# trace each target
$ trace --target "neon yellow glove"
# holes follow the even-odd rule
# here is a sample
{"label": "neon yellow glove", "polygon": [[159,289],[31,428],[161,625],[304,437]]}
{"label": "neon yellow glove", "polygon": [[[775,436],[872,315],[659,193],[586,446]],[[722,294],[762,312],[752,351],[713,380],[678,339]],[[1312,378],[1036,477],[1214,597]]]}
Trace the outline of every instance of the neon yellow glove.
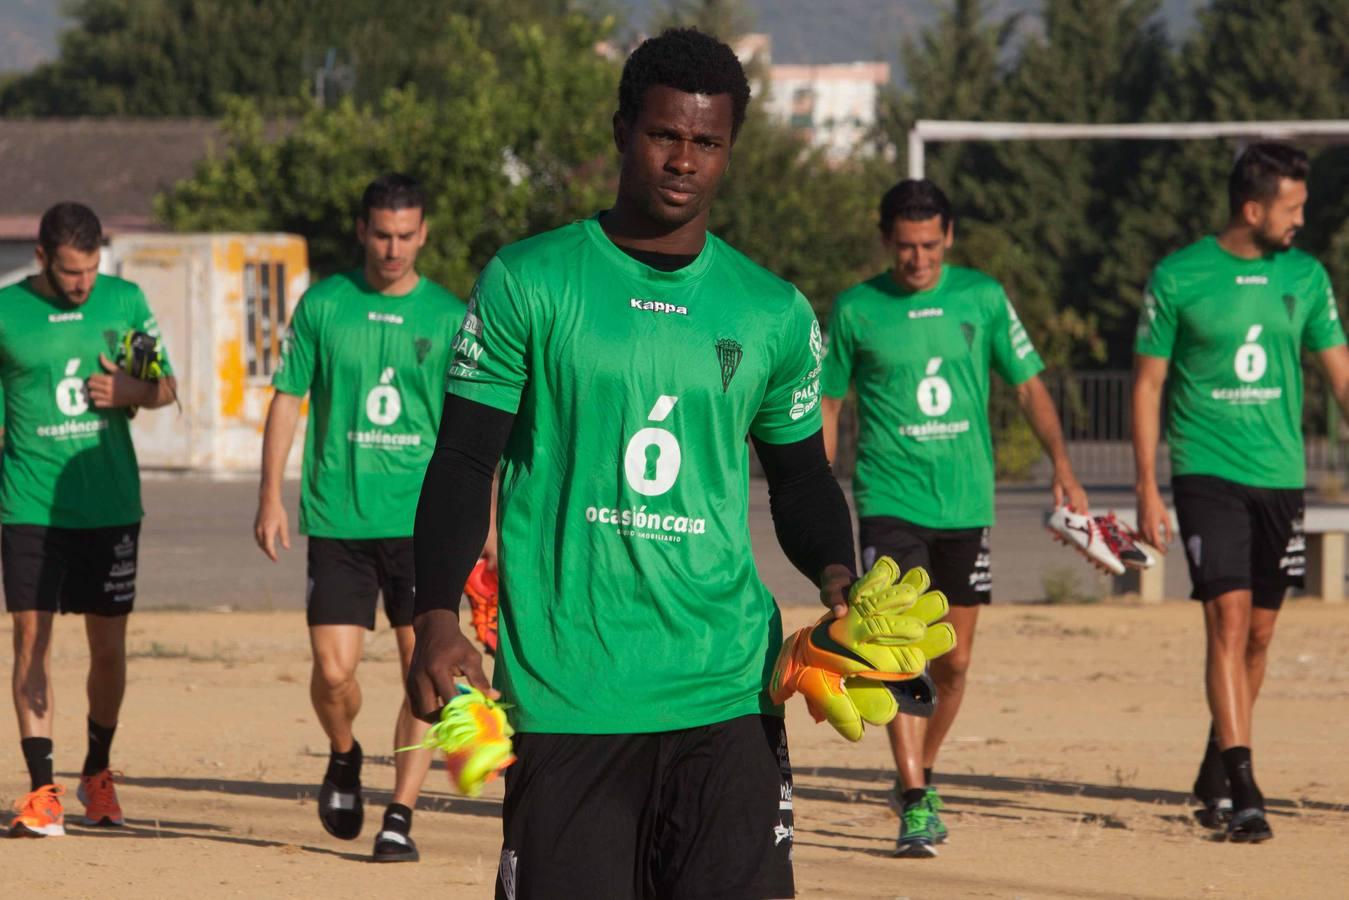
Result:
{"label": "neon yellow glove", "polygon": [[898,712],[898,701],[882,682],[913,679],[923,674],[927,661],[951,650],[955,644],[954,630],[948,623],[936,623],[950,607],[941,591],[929,591],[930,579],[922,568],[914,568],[901,580],[896,563],[884,556],[849,591],[849,613],[839,620],[827,614],[814,626],[802,629],[785,639],[770,682],[770,697],[779,704],[798,691],[805,696],[809,711],[817,721],[827,721],[849,741],[861,740],[865,724],[887,724]]}
{"label": "neon yellow glove", "polygon": [[437,749],[444,752],[452,786],[465,795],[475,797],[479,795],[483,786],[515,761],[510,739],[514,732],[507,720],[504,707],[474,688],[459,683],[459,695],[443,707],[440,721],[431,726],[419,744],[401,748],[397,752],[419,749]]}

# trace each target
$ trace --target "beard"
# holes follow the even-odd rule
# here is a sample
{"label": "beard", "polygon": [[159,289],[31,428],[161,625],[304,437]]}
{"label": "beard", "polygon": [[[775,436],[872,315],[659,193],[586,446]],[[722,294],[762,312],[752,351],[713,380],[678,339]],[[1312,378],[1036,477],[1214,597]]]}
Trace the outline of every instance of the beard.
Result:
{"label": "beard", "polygon": [[72,297],[61,285],[55,276],[53,265],[49,263],[44,266],[42,273],[49,287],[60,300],[69,305],[78,305],[88,299],[88,294],[78,300]]}
{"label": "beard", "polygon": [[1272,235],[1262,230],[1254,232],[1254,241],[1264,255],[1277,254],[1291,249],[1293,240],[1296,234],[1296,229],[1290,234],[1286,232],[1280,235]]}

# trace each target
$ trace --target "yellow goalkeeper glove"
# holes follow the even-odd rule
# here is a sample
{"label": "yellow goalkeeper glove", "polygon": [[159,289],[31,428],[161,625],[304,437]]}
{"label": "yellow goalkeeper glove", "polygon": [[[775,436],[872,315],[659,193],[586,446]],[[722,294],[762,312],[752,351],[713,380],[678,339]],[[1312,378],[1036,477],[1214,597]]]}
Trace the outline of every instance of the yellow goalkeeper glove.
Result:
{"label": "yellow goalkeeper glove", "polygon": [[898,567],[890,557],[883,557],[849,590],[848,613],[838,620],[827,614],[815,625],[801,630],[787,638],[779,654],[770,684],[770,697],[779,704],[798,691],[804,695],[815,721],[828,721],[849,741],[861,740],[865,724],[887,724],[899,710],[894,693],[878,682],[909,680],[922,675],[928,661],[947,652],[955,646],[954,628],[946,623],[936,623],[950,608],[946,598],[940,591],[929,591],[930,579],[923,568],[914,568],[900,580]]}

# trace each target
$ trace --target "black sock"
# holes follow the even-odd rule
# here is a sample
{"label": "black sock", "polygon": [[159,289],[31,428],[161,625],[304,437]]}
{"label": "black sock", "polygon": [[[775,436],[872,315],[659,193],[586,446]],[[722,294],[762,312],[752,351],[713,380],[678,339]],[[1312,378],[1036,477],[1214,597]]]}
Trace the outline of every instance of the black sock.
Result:
{"label": "black sock", "polygon": [[386,809],[383,820],[382,829],[392,831],[405,835],[410,834],[413,810],[405,805],[397,803],[391,803]]}
{"label": "black sock", "polygon": [[1255,782],[1250,747],[1236,746],[1221,752],[1221,757],[1231,788],[1234,809],[1238,811],[1249,808],[1264,808],[1264,799]]}
{"label": "black sock", "polygon": [[81,775],[88,776],[96,774],[108,768],[110,750],[116,726],[104,727],[95,722],[92,718],[87,718],[88,748]]}
{"label": "black sock", "polygon": [[22,738],[21,747],[30,776],[31,790],[36,790],[40,787],[54,783],[53,742],[51,738]]}
{"label": "black sock", "polygon": [[926,796],[926,792],[925,788],[914,788],[903,791],[902,800],[905,807],[918,802],[922,802]]}
{"label": "black sock", "polygon": [[1230,797],[1231,791],[1218,742],[1215,728],[1211,725],[1204,756],[1193,787],[1193,794],[1203,802]]}
{"label": "black sock", "polygon": [[354,790],[360,785],[360,771],[362,763],[362,751],[358,742],[353,741],[353,746],[349,751],[342,753],[335,751],[330,751],[330,758],[325,778],[333,783],[338,789],[347,791]]}
{"label": "black sock", "polygon": [[924,768],[924,781],[925,785],[930,786],[933,784],[933,768],[929,767]]}

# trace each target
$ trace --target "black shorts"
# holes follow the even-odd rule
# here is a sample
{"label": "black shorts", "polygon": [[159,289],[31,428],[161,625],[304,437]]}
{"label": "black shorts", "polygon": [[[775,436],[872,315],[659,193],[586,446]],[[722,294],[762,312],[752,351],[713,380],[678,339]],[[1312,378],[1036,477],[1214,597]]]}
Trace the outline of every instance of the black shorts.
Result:
{"label": "black shorts", "polygon": [[346,540],[311,536],[308,540],[307,561],[307,620],[309,625],[354,625],[374,630],[379,596],[383,595],[385,612],[392,627],[410,626],[413,620],[415,571],[412,538]]}
{"label": "black shorts", "polygon": [[1231,591],[1250,589],[1254,606],[1275,611],[1281,607],[1287,588],[1304,586],[1306,561],[1306,542],[1303,528],[1304,494],[1302,489],[1255,488],[1212,476],[1187,475],[1172,477],[1173,497],[1193,586],[1191,597],[1204,602]]}
{"label": "black shorts", "polygon": [[863,570],[869,569],[877,557],[889,555],[905,571],[916,566],[926,567],[934,587],[944,592],[952,606],[975,606],[991,602],[991,578],[989,528],[945,529],[927,528],[896,517],[862,517],[859,521],[859,542],[861,547]]}
{"label": "black shorts", "polygon": [[127,525],[86,529],[77,529],[24,524],[4,525],[0,530],[0,564],[2,568],[6,608],[8,612],[33,611],[90,614],[108,617],[126,616],[134,608],[140,522]]}
{"label": "black shorts", "polygon": [[707,898],[744,899],[794,897],[792,780],[784,721],[772,715],[750,715],[707,726],[654,734],[608,735],[525,733],[516,737],[517,762],[507,769],[503,813],[504,838],[496,888],[497,900],[600,898],[611,900]]}

